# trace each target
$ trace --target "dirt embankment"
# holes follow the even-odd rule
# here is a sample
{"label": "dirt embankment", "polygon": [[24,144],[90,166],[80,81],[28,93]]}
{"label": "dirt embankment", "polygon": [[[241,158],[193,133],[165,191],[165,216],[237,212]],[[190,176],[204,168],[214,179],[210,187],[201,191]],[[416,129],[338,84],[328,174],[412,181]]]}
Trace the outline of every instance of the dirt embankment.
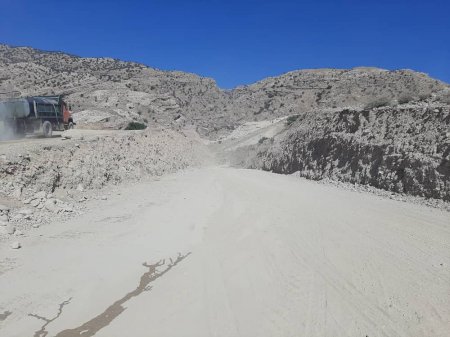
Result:
{"label": "dirt embankment", "polygon": [[91,198],[107,198],[100,189],[105,186],[130,181],[134,181],[151,176],[158,176],[201,164],[208,156],[200,140],[191,133],[179,133],[174,131],[153,129],[144,131],[101,131],[75,130],[64,132],[63,136],[50,139],[29,139],[0,143],[0,210],[0,235],[21,234],[25,230],[58,217],[66,218],[80,209],[83,202]]}
{"label": "dirt embankment", "polygon": [[168,130],[147,130],[149,131],[118,132],[96,136],[91,133],[86,137],[81,133],[64,134],[70,139],[63,140],[64,136],[52,142],[22,143],[13,144],[13,148],[6,149],[0,148],[0,178],[2,182],[0,193],[22,199],[32,193],[40,191],[53,192],[58,189],[97,189],[107,184],[115,184],[130,180],[137,180],[143,177],[173,172],[194,165],[198,165],[202,159],[202,152],[200,143],[185,135]]}
{"label": "dirt embankment", "polygon": [[436,104],[419,106],[415,105],[407,105],[359,111],[346,109],[339,111],[320,112],[315,114],[305,113],[286,119],[286,129],[278,135],[272,138],[261,139],[259,143],[247,148],[245,157],[241,156],[239,164],[246,167],[255,168],[286,174],[298,172],[300,176],[316,180],[326,179],[373,186],[384,190],[416,196],[450,201],[450,106]]}

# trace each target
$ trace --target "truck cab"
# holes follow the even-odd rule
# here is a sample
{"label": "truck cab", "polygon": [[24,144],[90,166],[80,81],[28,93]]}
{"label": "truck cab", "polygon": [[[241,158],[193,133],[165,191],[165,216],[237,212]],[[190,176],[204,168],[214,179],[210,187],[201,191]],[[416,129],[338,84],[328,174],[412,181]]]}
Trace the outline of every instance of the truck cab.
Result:
{"label": "truck cab", "polygon": [[63,121],[65,129],[73,129],[73,128],[75,124],[71,113],[68,107],[66,102],[62,101],[63,117]]}

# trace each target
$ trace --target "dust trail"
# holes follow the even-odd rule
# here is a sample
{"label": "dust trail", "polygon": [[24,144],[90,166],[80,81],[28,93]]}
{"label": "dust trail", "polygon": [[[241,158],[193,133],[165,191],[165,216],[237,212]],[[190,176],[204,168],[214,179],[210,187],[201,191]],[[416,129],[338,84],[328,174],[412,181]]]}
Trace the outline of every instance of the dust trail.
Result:
{"label": "dust trail", "polygon": [[36,314],[29,314],[29,316],[34,317],[40,320],[42,320],[46,323],[40,328],[42,329],[38,330],[34,333],[34,337],[43,337],[47,336],[48,332],[48,331],[45,330],[48,324],[49,324],[59,318],[62,313],[63,307],[68,304],[69,304],[72,298],[70,298],[60,304],[59,303],[59,307],[57,315],[54,318],[50,319],[40,316]]}
{"label": "dust trail", "polygon": [[10,126],[10,124],[1,120],[0,121],[0,141],[11,140],[16,138],[17,137],[15,134],[13,127]]}
{"label": "dust trail", "polygon": [[156,268],[164,265],[165,259],[155,264],[151,265],[144,263],[143,266],[147,267],[148,271],[141,276],[139,284],[136,288],[109,306],[105,311],[78,327],[61,331],[54,337],[90,337],[95,335],[98,331],[107,326],[126,309],[123,305],[132,298],[141,294],[142,292],[150,290],[149,284],[166,273],[189,255],[190,253],[184,255],[179,254],[175,261],[170,260],[170,264],[161,272],[157,273]]}
{"label": "dust trail", "polygon": [[3,314],[0,314],[0,322],[5,320],[8,316],[12,314],[12,312],[8,311],[4,311]]}

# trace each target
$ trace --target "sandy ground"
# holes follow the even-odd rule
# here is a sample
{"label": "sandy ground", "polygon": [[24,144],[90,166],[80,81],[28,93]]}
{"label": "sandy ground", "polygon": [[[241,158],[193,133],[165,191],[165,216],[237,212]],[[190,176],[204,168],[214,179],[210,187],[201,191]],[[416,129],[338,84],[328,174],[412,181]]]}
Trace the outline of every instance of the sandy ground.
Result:
{"label": "sandy ground", "polygon": [[111,187],[109,200],[89,202],[87,214],[63,223],[53,223],[31,231],[20,250],[11,250],[8,245],[0,246],[0,335],[5,337],[42,336],[196,336],[284,336],[448,336],[450,323],[450,213],[319,184],[301,179],[258,171],[211,167],[186,171],[126,187]]}

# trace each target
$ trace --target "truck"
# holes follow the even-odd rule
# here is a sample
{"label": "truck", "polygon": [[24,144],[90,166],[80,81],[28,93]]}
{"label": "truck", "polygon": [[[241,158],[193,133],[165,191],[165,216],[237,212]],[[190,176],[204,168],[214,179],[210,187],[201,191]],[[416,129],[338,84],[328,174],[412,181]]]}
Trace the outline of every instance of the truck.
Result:
{"label": "truck", "polygon": [[68,106],[61,95],[57,96],[37,96],[18,98],[0,101],[0,123],[3,122],[4,129],[10,130],[17,136],[24,136],[31,133],[40,133],[45,137],[51,137],[54,131],[62,131],[73,128],[76,123],[74,121]]}

